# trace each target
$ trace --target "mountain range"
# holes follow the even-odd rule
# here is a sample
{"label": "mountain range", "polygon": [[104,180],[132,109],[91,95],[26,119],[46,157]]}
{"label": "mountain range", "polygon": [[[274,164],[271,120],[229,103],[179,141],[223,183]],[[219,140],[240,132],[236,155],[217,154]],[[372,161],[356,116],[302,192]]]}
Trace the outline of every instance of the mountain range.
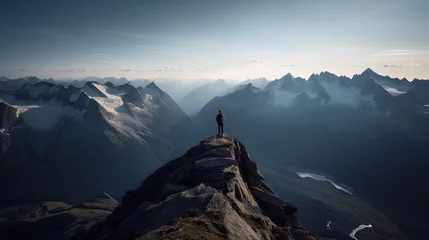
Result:
{"label": "mountain range", "polygon": [[[152,83],[144,87],[136,88],[128,84],[116,86],[109,82],[103,84],[88,82],[81,88],[70,86],[66,88],[61,85],[41,81],[34,84],[28,81],[15,91],[2,90],[0,95],[2,112],[0,125],[2,142],[1,169],[2,194],[1,204],[24,203],[47,198],[55,199],[80,200],[102,190],[107,186],[113,186],[111,190],[113,194],[119,194],[132,184],[138,182],[140,176],[149,173],[169,159],[174,151],[174,145],[167,137],[172,126],[188,118],[171,97]],[[5,183],[13,181],[14,185]]]}
{"label": "mountain range", "polygon": [[[214,112],[221,108],[226,116],[225,131],[241,139],[253,153],[284,166],[296,166],[325,173],[352,187],[361,195],[371,199],[376,198],[394,204],[398,208],[413,212],[429,220],[428,210],[425,203],[429,198],[426,174],[429,170],[429,145],[428,82],[423,80],[401,83],[408,86],[408,91],[398,94],[399,90],[392,93],[397,80],[380,76],[368,69],[362,73],[349,78],[325,72],[314,74],[307,80],[293,77],[291,73],[271,82],[262,90],[251,85],[226,95],[213,98],[195,117],[201,136],[215,132],[215,128],[211,127]],[[393,210],[389,209],[392,218],[400,219],[403,217]],[[410,223],[408,231],[413,232],[414,223]],[[380,79],[390,84],[380,86]],[[382,208],[387,205],[377,202]]]}
{"label": "mountain range", "polygon": [[[3,78],[0,82],[0,142],[1,146],[0,165],[1,195],[0,206],[34,203],[49,200],[82,202],[104,191],[120,197],[127,189],[139,186],[139,181],[198,141],[216,133],[215,115],[220,107],[226,116],[225,131],[240,140],[255,157],[257,164],[269,173],[280,166],[286,169],[304,169],[322,173],[350,187],[356,199],[352,205],[362,206],[361,202],[367,202],[388,217],[378,218],[377,225],[389,218],[392,222],[387,229],[396,224],[409,239],[419,239],[422,233],[429,217],[426,203],[429,199],[426,174],[429,170],[429,81],[415,79],[411,81],[383,76],[369,69],[350,78],[326,72],[312,75],[306,79],[287,74],[281,78],[270,81],[263,79],[248,80],[235,85],[221,80],[204,85],[198,84],[180,99],[173,99],[155,83],[143,80],[137,86],[130,82],[90,81],[65,86],[52,79],[42,80],[32,77],[13,80]],[[296,194],[296,189],[303,190],[300,194],[314,194],[300,181],[295,189],[276,187],[278,195],[287,197],[287,193]],[[266,181],[276,186],[282,186],[279,177]],[[333,204],[317,204],[329,208]],[[293,198],[300,200],[306,207],[304,198]],[[352,201],[340,196],[341,201]],[[356,214],[354,209],[345,210]],[[164,81],[165,86],[173,82]],[[320,223],[306,222],[311,225]],[[288,176],[284,171],[281,176]]]}

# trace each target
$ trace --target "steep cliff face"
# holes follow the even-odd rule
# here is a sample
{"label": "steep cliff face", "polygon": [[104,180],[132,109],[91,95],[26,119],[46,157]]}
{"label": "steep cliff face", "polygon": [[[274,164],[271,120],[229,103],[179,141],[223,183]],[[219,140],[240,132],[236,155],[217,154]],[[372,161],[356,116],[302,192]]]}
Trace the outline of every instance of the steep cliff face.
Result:
{"label": "steep cliff face", "polygon": [[14,123],[18,121],[17,112],[17,110],[11,106],[7,104],[0,99],[0,155],[2,155],[8,149],[11,144],[11,138],[9,132],[8,134],[9,129],[13,126]]}
{"label": "steep cliff face", "polygon": [[314,235],[298,225],[295,215],[297,209],[293,204],[287,203],[278,198],[264,182],[264,178],[257,169],[255,162],[251,160],[245,147],[235,139],[225,135],[221,137],[211,137],[187,151],[185,155],[166,164],[146,179],[138,189],[126,193],[121,204],[107,219],[75,238],[78,239],[230,239],[294,239],[298,240],[317,239]]}

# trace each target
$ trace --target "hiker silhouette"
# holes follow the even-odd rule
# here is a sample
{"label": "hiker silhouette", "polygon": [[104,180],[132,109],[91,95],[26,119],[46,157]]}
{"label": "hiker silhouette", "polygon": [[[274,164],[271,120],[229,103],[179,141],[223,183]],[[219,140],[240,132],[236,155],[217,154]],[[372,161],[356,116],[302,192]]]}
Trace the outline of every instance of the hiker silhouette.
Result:
{"label": "hiker silhouette", "polygon": [[218,125],[218,135],[223,134],[224,132],[224,126],[225,118],[224,114],[223,114],[221,109],[219,109],[219,111],[216,117],[216,121]]}

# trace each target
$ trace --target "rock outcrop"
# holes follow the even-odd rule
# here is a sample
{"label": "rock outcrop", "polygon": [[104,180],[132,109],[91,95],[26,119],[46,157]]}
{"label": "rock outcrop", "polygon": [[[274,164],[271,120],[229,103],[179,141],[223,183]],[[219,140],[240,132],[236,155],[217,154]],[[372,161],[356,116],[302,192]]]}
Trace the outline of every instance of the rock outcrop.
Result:
{"label": "rock outcrop", "polygon": [[225,239],[291,239],[302,240],[317,239],[314,235],[298,225],[295,215],[297,208],[292,204],[285,202],[275,195],[271,189],[264,183],[264,177],[259,173],[255,162],[251,160],[245,147],[235,139],[225,135],[221,137],[211,137],[187,151],[185,155],[166,164],[146,179],[138,189],[126,193],[120,206],[116,208],[113,214],[75,239]]}
{"label": "rock outcrop", "polygon": [[1,99],[0,100],[0,155],[2,155],[8,149],[11,144],[11,138],[9,133],[8,132],[11,127],[18,121],[17,112],[17,110],[11,106],[7,104]]}
{"label": "rock outcrop", "polygon": [[18,119],[17,114],[17,110],[11,106],[7,104],[1,99],[0,100],[0,129],[2,129],[9,130],[13,125]]}
{"label": "rock outcrop", "polygon": [[5,240],[25,240],[29,239],[58,240],[67,240],[84,231],[111,214],[116,205],[113,201],[105,197],[98,197],[93,200],[75,205],[69,204],[62,202],[45,202],[34,205],[28,205],[0,208],[0,239]]}

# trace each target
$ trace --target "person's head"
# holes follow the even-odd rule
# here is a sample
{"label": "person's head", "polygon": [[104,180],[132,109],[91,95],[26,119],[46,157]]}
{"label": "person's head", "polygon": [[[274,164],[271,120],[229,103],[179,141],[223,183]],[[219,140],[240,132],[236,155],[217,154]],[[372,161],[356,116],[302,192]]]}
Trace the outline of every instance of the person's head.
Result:
{"label": "person's head", "polygon": [[220,115],[222,112],[222,110],[220,108],[219,111]]}

